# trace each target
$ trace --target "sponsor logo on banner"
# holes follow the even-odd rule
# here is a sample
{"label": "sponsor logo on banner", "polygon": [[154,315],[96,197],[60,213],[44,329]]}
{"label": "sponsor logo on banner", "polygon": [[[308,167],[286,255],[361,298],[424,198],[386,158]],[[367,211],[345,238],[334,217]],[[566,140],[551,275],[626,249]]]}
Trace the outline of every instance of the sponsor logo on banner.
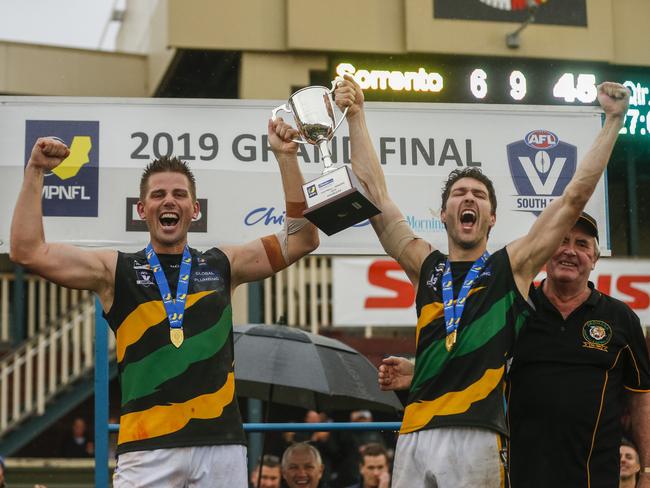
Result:
{"label": "sponsor logo on banner", "polygon": [[566,142],[560,141],[557,135],[547,130],[540,129],[529,132],[523,140],[508,144],[507,149],[508,162],[512,179],[518,194],[515,200],[515,210],[531,212],[538,215],[548,206],[553,199],[561,195],[575,173],[577,162],[577,147]]}
{"label": "sponsor logo on banner", "polygon": [[[285,210],[279,210],[272,206],[267,207],[263,206],[251,210],[244,216],[244,224],[249,227],[256,226],[283,225],[285,220],[286,212]],[[364,227],[370,224],[369,220],[365,220],[353,226],[354,227]]]}
{"label": "sponsor logo on banner", "polygon": [[70,147],[70,154],[61,164],[45,175],[42,199],[44,216],[89,217],[98,217],[99,157],[99,121],[91,121],[27,120],[25,142],[25,166],[28,162],[33,146],[38,138],[52,136],[59,138]]}
{"label": "sponsor logo on banner", "polygon": [[[137,203],[140,199],[137,197],[126,197],[126,232],[148,232],[146,221],[141,219],[137,211]],[[200,212],[198,218],[190,223],[189,232],[203,233],[207,233],[208,203],[207,199],[198,198],[197,200],[200,206]]]}
{"label": "sponsor logo on banner", "polygon": [[433,210],[428,216],[413,215],[409,214],[405,216],[407,222],[413,231],[417,233],[437,233],[446,231],[444,224],[439,218],[433,216]]}
{"label": "sponsor logo on banner", "polygon": [[[333,314],[335,326],[395,325],[413,326],[416,322],[414,315],[414,289],[408,278],[396,261],[386,258],[362,258],[334,257],[332,261],[333,273]],[[601,293],[607,294],[624,302],[639,316],[642,324],[650,326],[650,272],[644,271],[650,269],[650,260],[633,260],[601,259],[589,278]],[[602,350],[607,348],[612,336],[611,326],[603,321],[588,321],[583,324],[581,342],[583,347]],[[425,286],[434,290],[439,290],[444,265],[443,261],[426,278]],[[536,276],[535,285],[539,286],[545,275],[545,271]],[[485,270],[479,279],[489,276],[490,270]]]}

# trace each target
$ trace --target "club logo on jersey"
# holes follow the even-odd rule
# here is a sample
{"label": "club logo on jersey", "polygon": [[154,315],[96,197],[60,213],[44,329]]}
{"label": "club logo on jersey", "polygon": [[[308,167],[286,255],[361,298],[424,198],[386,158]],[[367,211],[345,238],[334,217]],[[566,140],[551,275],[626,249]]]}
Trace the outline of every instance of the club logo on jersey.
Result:
{"label": "club logo on jersey", "polygon": [[507,153],[510,172],[518,195],[515,199],[515,210],[530,212],[538,215],[556,198],[562,194],[565,188],[575,173],[577,162],[577,147],[568,143],[561,141],[555,133],[542,129],[529,132],[522,140],[511,143],[507,147]]}
{"label": "club logo on jersey", "polygon": [[586,348],[597,349],[606,352],[608,351],[607,345],[610,341],[612,337],[612,331],[610,326],[605,322],[597,320],[590,320],[583,325],[582,334],[585,341],[582,345]]}
{"label": "club logo on jersey", "polygon": [[155,284],[154,282],[153,275],[149,270],[137,269],[136,272],[136,284],[143,286],[151,286]]}
{"label": "club logo on jersey", "polygon": [[432,272],[430,277],[426,284],[430,289],[437,291],[438,286],[438,282],[442,277],[444,271],[445,265],[445,261],[441,261]]}
{"label": "club logo on jersey", "polygon": [[45,174],[42,197],[43,216],[86,217],[98,217],[99,159],[99,121],[64,121],[42,120],[26,120],[25,151],[25,166],[29,160],[33,146],[38,138],[52,136],[61,139],[70,149],[70,155],[50,172]]}

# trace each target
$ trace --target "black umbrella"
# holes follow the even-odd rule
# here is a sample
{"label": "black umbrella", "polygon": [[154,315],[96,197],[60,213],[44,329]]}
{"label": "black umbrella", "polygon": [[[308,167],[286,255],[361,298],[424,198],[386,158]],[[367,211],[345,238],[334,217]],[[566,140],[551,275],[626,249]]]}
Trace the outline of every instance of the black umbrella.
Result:
{"label": "black umbrella", "polygon": [[368,359],[352,348],[336,340],[282,325],[270,325],[252,324],[234,327],[235,370],[236,390],[239,395],[260,399],[276,403],[295,405],[318,411],[329,410],[369,409],[393,412],[404,409],[394,392],[380,391],[377,379],[377,370]]}

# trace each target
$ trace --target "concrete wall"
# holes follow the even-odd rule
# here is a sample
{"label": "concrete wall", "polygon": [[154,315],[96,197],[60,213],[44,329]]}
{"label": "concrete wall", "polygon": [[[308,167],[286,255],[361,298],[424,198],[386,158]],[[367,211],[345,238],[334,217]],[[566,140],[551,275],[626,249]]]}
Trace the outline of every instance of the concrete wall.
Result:
{"label": "concrete wall", "polygon": [[0,94],[71,96],[103,96],[140,97],[149,95],[147,76],[147,58],[141,55],[74,49],[18,43],[0,42]]}

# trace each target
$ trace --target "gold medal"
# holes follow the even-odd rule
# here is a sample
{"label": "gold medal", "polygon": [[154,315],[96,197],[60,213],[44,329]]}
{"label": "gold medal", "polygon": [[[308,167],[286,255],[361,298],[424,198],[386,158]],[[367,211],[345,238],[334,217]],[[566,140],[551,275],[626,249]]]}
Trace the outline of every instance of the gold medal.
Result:
{"label": "gold medal", "polygon": [[184,336],[183,329],[181,328],[170,328],[170,339],[172,343],[176,348],[180,347],[184,340]]}
{"label": "gold medal", "polygon": [[448,352],[451,352],[456,342],[457,334],[457,330],[454,330],[454,331],[446,336],[445,345]]}

